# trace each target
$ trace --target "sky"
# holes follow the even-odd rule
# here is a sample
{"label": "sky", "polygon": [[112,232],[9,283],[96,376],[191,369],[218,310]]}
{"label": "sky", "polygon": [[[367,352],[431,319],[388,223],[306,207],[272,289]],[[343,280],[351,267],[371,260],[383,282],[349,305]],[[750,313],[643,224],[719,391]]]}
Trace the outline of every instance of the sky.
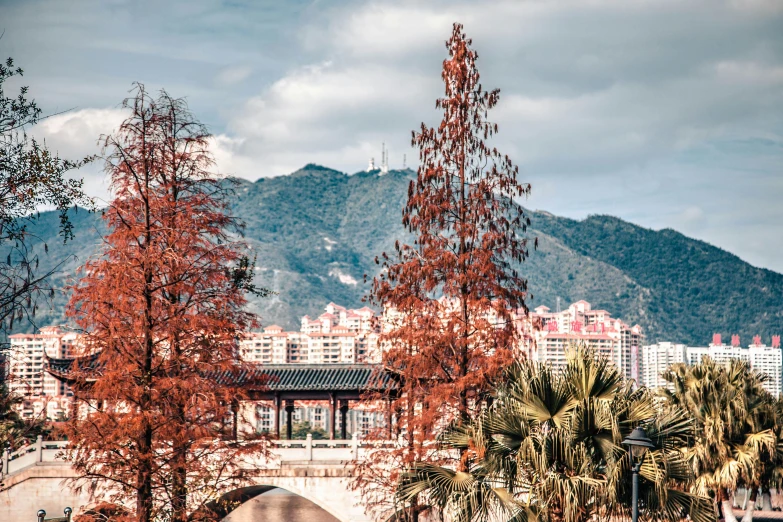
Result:
{"label": "sky", "polygon": [[[0,0],[0,55],[12,56],[25,71],[23,81],[49,118],[30,131],[66,158],[98,153],[97,137],[113,130],[125,116],[119,105],[136,81],[187,99],[193,112],[214,134],[213,149],[220,172],[253,180],[290,173],[312,162],[350,173],[366,169],[370,157],[380,160],[382,142],[388,147],[390,168],[417,167],[418,152],[410,146],[411,130],[440,122],[434,101],[443,94],[440,70],[453,22],[462,22],[478,53],[483,87],[501,89],[500,102],[488,117],[500,126],[493,144],[520,166],[520,179],[533,184],[527,207],[579,219],[592,214],[610,214],[653,229],[672,228],[725,249],[754,265],[783,271],[783,0],[723,0],[389,1],[288,1]],[[97,163],[79,172],[92,196],[107,198],[106,180]]]}

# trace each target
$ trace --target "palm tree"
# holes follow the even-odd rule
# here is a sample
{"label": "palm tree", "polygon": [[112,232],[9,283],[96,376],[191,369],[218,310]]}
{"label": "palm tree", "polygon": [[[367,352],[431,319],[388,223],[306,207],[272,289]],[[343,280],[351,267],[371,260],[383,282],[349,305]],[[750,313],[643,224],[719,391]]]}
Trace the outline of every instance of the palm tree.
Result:
{"label": "palm tree", "polygon": [[725,519],[730,522],[736,522],[732,509],[731,496],[739,487],[744,487],[751,493],[744,521],[750,522],[759,488],[766,491],[781,484],[783,449],[783,407],[762,387],[768,376],[752,371],[747,362],[735,359],[722,364],[706,357],[700,364],[692,366],[681,364],[674,365],[662,375],[670,384],[670,389],[662,391],[669,405],[687,410],[693,421],[693,436],[686,447],[686,457],[695,475],[694,490],[703,495],[710,495],[721,508]]}
{"label": "palm tree", "polygon": [[440,438],[445,450],[453,451],[453,467],[417,464],[407,472],[397,494],[403,502],[418,496],[455,521],[499,520],[557,522],[582,522],[597,517],[605,520],[630,513],[629,458],[620,441],[642,423],[657,449],[647,454],[641,468],[640,515],[648,520],[679,520],[687,512],[695,522],[709,522],[715,519],[709,499],[687,492],[687,486],[694,477],[680,449],[693,431],[684,410],[672,407],[660,415],[652,394],[645,389],[634,389],[611,363],[581,347],[569,352],[565,371],[554,371],[548,366],[527,361],[515,363],[506,373],[506,380],[496,391],[494,404],[470,423],[452,425]]}

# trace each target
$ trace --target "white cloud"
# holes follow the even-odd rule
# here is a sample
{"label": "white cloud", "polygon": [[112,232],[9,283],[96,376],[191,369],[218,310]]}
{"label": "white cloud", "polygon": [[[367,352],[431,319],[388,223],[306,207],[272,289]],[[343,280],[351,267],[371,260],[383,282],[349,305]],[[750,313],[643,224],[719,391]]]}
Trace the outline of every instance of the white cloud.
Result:
{"label": "white cloud", "polygon": [[231,86],[241,82],[248,78],[253,71],[252,67],[248,66],[234,66],[230,67],[226,67],[219,72],[215,79],[216,83],[221,86]]}
{"label": "white cloud", "polygon": [[128,111],[117,109],[91,109],[71,111],[44,119],[34,128],[33,133],[37,138],[46,140],[49,149],[59,152],[63,157],[71,158],[96,154],[101,150],[98,144],[100,136],[112,133],[128,115]]}
{"label": "white cloud", "polygon": [[[167,7],[185,18],[173,33],[157,22],[140,26],[136,12],[124,6],[107,8],[81,0],[66,12],[57,3],[38,1],[39,10],[19,3],[14,12],[18,20],[39,20],[38,11],[46,13],[36,37],[23,48],[43,60],[28,78],[44,86],[52,107],[103,106],[121,99],[133,78],[167,87],[174,96],[188,95],[193,112],[215,128],[214,149],[220,172],[251,178],[289,173],[311,161],[351,173],[366,167],[369,156],[379,160],[381,141],[391,149],[392,168],[401,165],[403,153],[415,167],[409,133],[423,121],[434,126],[441,116],[434,108],[435,98],[441,95],[440,68],[453,21],[462,21],[478,52],[484,88],[501,87],[501,102],[490,118],[501,126],[495,145],[520,165],[524,179],[535,182],[530,206],[579,218],[588,213],[611,213],[653,227],[673,226],[741,252],[756,263],[783,269],[783,245],[759,247],[759,238],[780,236],[780,214],[774,211],[783,186],[775,185],[783,158],[783,34],[783,4],[778,0],[565,0],[428,2],[379,0],[311,4],[298,10],[282,3],[235,10],[202,0],[194,8],[201,16],[187,18],[189,6]],[[72,113],[73,119],[53,120],[46,138],[66,156],[89,154],[110,116],[91,109]],[[745,224],[749,215],[759,218],[752,226]],[[105,18],[117,24],[99,24]]]}
{"label": "white cloud", "polygon": [[[126,110],[114,109],[82,109],[46,118],[34,127],[30,133],[38,139],[44,140],[48,149],[59,154],[63,159],[75,160],[101,153],[100,137],[115,131],[128,114]],[[103,162],[99,159],[70,174],[84,179],[84,188],[87,193],[97,198],[99,202],[108,200],[109,189],[108,180],[103,171]]]}
{"label": "white cloud", "polygon": [[704,220],[705,216],[704,212],[700,207],[696,206],[690,206],[683,211],[680,215],[680,219],[689,224],[701,224]]}
{"label": "white cloud", "polygon": [[721,81],[734,84],[767,86],[778,87],[783,86],[783,66],[771,66],[749,61],[723,61],[716,64],[715,68],[717,76]]}
{"label": "white cloud", "polygon": [[365,168],[370,156],[378,157],[381,142],[385,141],[392,151],[394,164],[400,166],[403,153],[411,157],[405,131],[390,132],[390,128],[413,128],[422,101],[427,99],[426,92],[438,79],[373,64],[357,67],[338,66],[329,61],[294,70],[274,83],[261,94],[250,99],[231,118],[228,126],[230,134],[216,138],[220,170],[251,178],[288,173],[310,161],[353,172]]}
{"label": "white cloud", "polygon": [[376,2],[371,2],[356,9],[352,8],[335,10],[325,28],[316,23],[303,32],[303,40],[310,49],[328,48],[338,54],[344,53],[357,58],[370,58],[374,60],[395,59],[426,50],[428,46],[445,40],[454,20],[451,10],[423,4]]}

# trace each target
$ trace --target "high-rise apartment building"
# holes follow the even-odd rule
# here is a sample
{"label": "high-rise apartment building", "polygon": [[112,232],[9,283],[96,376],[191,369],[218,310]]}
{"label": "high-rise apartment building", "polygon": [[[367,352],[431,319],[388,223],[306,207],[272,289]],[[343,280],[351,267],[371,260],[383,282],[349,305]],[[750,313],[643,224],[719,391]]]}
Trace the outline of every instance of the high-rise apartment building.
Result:
{"label": "high-rise apartment building", "polygon": [[740,346],[740,337],[733,335],[730,344],[723,343],[720,334],[714,334],[712,343],[707,347],[689,346],[664,342],[642,347],[642,378],[639,382],[651,388],[667,386],[661,375],[671,364],[680,363],[695,365],[707,357],[719,363],[725,363],[735,359],[748,362],[751,368],[768,376],[768,380],[764,384],[764,388],[776,397],[783,393],[783,352],[781,352],[779,336],[773,336],[771,346],[764,345],[759,336],[755,336],[752,343],[747,347]]}
{"label": "high-rise apartment building", "polygon": [[677,344],[669,342],[661,342],[656,344],[645,346],[641,349],[642,354],[641,359],[641,375],[638,383],[651,388],[664,387],[668,385],[661,375],[673,364],[682,363],[689,363],[688,356],[688,347],[682,344]]}
{"label": "high-rise apartment building", "polygon": [[6,359],[7,383],[10,391],[22,397],[21,415],[25,417],[37,416],[45,410],[50,418],[55,418],[58,412],[66,411],[67,397],[73,395],[67,386],[44,371],[45,357],[58,358],[71,356],[79,337],[74,332],[66,332],[56,327],[43,327],[38,334],[14,334],[9,336],[10,348]]}
{"label": "high-rise apartment building", "polygon": [[[266,327],[263,332],[245,333],[240,343],[240,353],[245,361],[260,364],[308,363],[319,364],[380,362],[380,356],[378,339],[379,331],[374,311],[367,307],[351,310],[331,302],[317,319],[303,317],[301,330],[297,332],[285,332],[281,327],[274,325]],[[9,389],[24,398],[21,414],[28,417],[44,414],[52,420],[67,412],[68,399],[72,394],[66,385],[44,371],[45,358],[64,358],[71,357],[79,340],[79,334],[64,331],[56,327],[45,327],[37,334],[15,334],[10,336],[10,350],[5,360]]]}
{"label": "high-rise apartment building", "polygon": [[374,319],[376,314],[371,308],[350,309],[331,303],[319,317],[312,319],[307,315],[302,318],[300,332],[286,332],[280,327],[275,325],[265,328],[263,333],[248,333],[240,343],[240,351],[245,361],[264,364],[300,363],[319,364],[376,362],[380,360],[378,345],[378,328]]}
{"label": "high-rise apartment building", "polygon": [[565,310],[552,312],[547,306],[538,306],[523,322],[522,330],[532,332],[532,342],[527,343],[523,349],[532,360],[548,364],[557,369],[564,368],[566,363],[566,352],[571,346],[585,345],[611,361],[620,369],[627,378],[638,379],[640,368],[640,348],[643,344],[644,335],[640,325],[629,326],[621,320],[613,318],[607,310],[594,310],[587,301],[581,300],[570,305]]}

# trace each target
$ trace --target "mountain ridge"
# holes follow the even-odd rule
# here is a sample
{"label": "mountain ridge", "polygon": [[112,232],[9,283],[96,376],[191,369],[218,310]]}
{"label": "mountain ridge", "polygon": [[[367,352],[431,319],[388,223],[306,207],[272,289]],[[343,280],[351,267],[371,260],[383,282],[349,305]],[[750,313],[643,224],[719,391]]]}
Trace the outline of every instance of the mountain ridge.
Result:
{"label": "mountain ridge", "polygon": [[[713,332],[738,333],[747,341],[758,333],[769,343],[769,336],[783,332],[783,274],[751,266],[733,254],[670,229],[654,231],[608,215],[591,215],[582,220],[560,217],[546,211],[529,211],[532,223],[527,236],[539,238],[539,247],[520,268],[531,284],[530,309],[543,304],[553,308],[557,296],[565,304],[584,299],[629,323],[642,325],[650,341],[662,340],[706,345]],[[407,199],[407,185],[415,173],[409,169],[380,175],[377,171],[348,174],[311,163],[291,174],[252,181],[237,180],[231,211],[245,222],[244,236],[258,260],[256,282],[278,292],[270,298],[250,302],[250,309],[261,314],[263,325],[278,324],[288,329],[298,329],[300,316],[318,314],[330,300],[349,307],[360,307],[370,285],[363,280],[378,273],[375,256],[392,251],[395,240],[409,237],[401,223],[401,211]],[[97,251],[104,227],[99,215],[79,211],[74,216],[76,238],[64,245],[57,237],[55,213],[45,213],[30,227],[32,232],[50,245],[49,256],[41,254],[41,269],[66,260],[55,281],[61,287],[80,263]],[[38,325],[63,323],[64,292],[57,293],[53,309],[40,311]]]}

